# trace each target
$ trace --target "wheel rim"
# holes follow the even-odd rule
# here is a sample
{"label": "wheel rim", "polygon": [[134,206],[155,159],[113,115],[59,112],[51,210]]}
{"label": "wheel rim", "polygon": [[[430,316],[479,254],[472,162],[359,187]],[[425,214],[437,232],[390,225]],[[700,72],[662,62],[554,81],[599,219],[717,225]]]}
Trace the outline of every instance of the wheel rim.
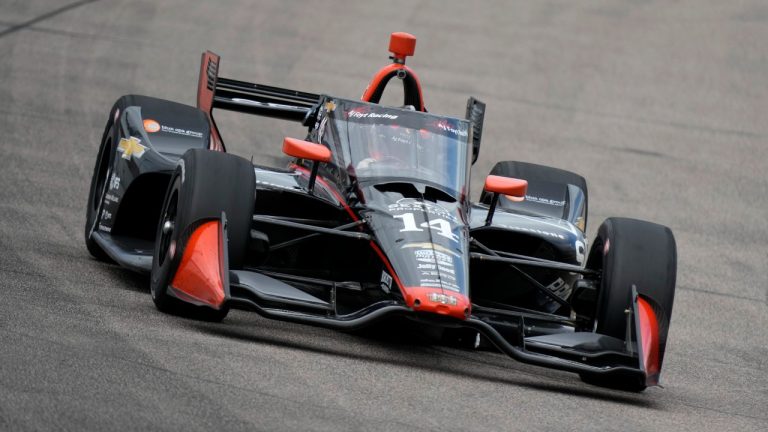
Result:
{"label": "wheel rim", "polygon": [[176,225],[176,221],[178,201],[178,191],[174,190],[170,198],[167,206],[160,223],[160,237],[158,261],[160,266],[164,265],[165,261],[168,257],[168,253],[172,244]]}

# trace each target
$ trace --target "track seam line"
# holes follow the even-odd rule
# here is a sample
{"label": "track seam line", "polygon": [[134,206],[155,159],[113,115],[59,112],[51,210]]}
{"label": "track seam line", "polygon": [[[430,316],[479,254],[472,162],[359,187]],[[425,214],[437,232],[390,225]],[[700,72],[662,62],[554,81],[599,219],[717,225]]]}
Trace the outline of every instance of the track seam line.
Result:
{"label": "track seam line", "polygon": [[[693,292],[706,294],[730,298],[750,301],[753,302],[760,300],[755,298],[740,295],[736,294],[722,293],[714,291],[706,290],[684,286],[678,286],[677,288],[684,291],[689,291]],[[766,300],[768,301],[768,297]]]}
{"label": "track seam line", "polygon": [[0,38],[24,29],[34,24],[51,18],[73,9],[89,3],[92,3],[99,0],[80,0],[82,1],[75,2],[36,17],[32,19],[13,26],[7,29],[0,31]]}

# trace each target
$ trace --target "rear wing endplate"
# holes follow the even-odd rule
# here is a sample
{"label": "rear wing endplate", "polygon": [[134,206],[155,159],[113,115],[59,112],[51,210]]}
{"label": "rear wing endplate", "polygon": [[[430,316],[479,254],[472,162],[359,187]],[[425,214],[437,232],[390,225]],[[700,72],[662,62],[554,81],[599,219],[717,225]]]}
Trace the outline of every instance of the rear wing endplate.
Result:
{"label": "rear wing endplate", "polygon": [[212,114],[212,108],[218,108],[245,113],[301,122],[306,125],[307,120],[320,102],[321,95],[224,78],[218,76],[220,56],[207,50],[202,56],[198,86],[197,105],[208,116],[212,132],[211,149],[223,151],[224,145]]}

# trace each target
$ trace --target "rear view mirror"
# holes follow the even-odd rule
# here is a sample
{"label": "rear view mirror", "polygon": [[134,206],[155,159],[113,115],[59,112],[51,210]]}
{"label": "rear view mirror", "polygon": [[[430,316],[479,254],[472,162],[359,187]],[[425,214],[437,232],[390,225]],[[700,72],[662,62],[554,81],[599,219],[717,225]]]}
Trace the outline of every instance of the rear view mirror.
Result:
{"label": "rear view mirror", "polygon": [[288,137],[284,137],[283,151],[286,155],[302,159],[306,159],[319,162],[331,162],[331,150],[323,145]]}
{"label": "rear view mirror", "polygon": [[305,159],[313,161],[311,172],[308,185],[308,192],[312,194],[317,176],[320,162],[330,162],[332,159],[332,154],[329,148],[319,144],[293,138],[285,137],[283,145],[283,152],[287,155],[301,159]]}
{"label": "rear view mirror", "polygon": [[527,191],[528,182],[525,180],[507,177],[493,175],[489,175],[486,179],[484,189],[489,192],[507,195],[516,198],[524,198]]}
{"label": "rear view mirror", "polygon": [[484,189],[489,192],[493,193],[491,204],[486,219],[486,225],[490,225],[499,199],[499,194],[503,194],[515,201],[522,201],[525,197],[527,190],[528,182],[525,180],[500,176],[490,175],[486,178]]}

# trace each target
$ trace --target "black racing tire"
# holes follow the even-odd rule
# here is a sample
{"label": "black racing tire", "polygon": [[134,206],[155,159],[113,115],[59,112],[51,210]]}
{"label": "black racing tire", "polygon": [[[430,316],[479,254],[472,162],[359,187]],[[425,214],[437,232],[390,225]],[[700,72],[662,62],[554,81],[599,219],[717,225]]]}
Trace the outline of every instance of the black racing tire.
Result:
{"label": "black racing tire", "polygon": [[86,247],[90,254],[99,261],[110,262],[114,262],[107,254],[91,237],[92,232],[96,230],[96,226],[105,193],[108,189],[109,178],[114,155],[114,148],[112,139],[113,133],[113,127],[111,119],[107,124],[104,131],[92,175],[89,194],[86,211],[86,220],[84,234]]}
{"label": "black racing tire", "polygon": [[[246,159],[220,152],[198,149],[186,151],[170,181],[157,230],[151,275],[150,289],[155,306],[163,312],[210,321],[221,321],[227,314],[229,309],[226,305],[218,311],[209,307],[189,305],[168,294],[167,290],[184,253],[185,242],[200,223],[221,218],[221,213],[225,212],[227,224],[229,269],[240,269],[246,257],[255,200],[255,176],[253,165]],[[172,222],[174,228],[169,231],[162,229],[166,221]]]}
{"label": "black racing tire", "polygon": [[[602,275],[595,314],[594,325],[595,332],[625,340],[627,316],[625,311],[631,307],[632,297],[632,287],[635,286],[638,293],[651,301],[659,321],[659,358],[660,364],[663,359],[672,311],[676,280],[677,259],[675,239],[672,232],[668,227],[649,222],[626,218],[607,218],[600,227],[587,259],[587,268],[601,271]],[[593,384],[634,391],[642,391],[645,387],[645,383],[639,383],[636,376],[622,376],[602,377],[582,374],[582,380]]]}
{"label": "black racing tire", "polygon": [[[537,182],[547,182],[567,185],[568,184],[574,185],[581,189],[585,196],[584,211],[584,231],[586,231],[586,226],[588,210],[588,194],[587,183],[584,177],[573,172],[557,168],[525,162],[515,161],[499,161],[488,174],[493,175],[523,179],[529,181],[529,186]],[[503,208],[514,209],[520,204],[506,200],[499,200],[498,207]],[[490,204],[493,194],[483,191],[480,198],[480,202]]]}

